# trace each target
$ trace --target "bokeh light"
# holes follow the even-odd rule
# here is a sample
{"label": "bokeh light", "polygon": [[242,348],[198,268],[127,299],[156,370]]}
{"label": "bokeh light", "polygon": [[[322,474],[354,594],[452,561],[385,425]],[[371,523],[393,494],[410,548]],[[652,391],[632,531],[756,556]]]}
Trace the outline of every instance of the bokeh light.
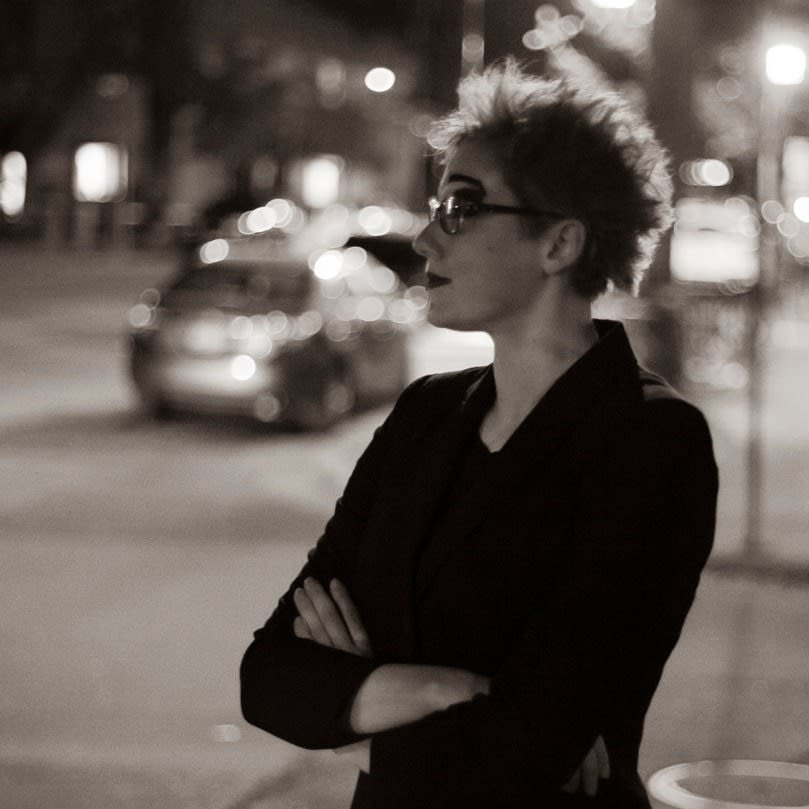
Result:
{"label": "bokeh light", "polygon": [[246,354],[241,354],[236,356],[231,360],[230,367],[231,374],[233,378],[239,381],[246,381],[252,378],[255,374],[257,369],[257,365],[254,358]]}
{"label": "bokeh light", "polygon": [[371,322],[377,320],[383,316],[385,312],[385,305],[381,298],[376,296],[368,296],[361,299],[357,305],[357,316],[362,320],[366,322]]}
{"label": "bokeh light", "polygon": [[368,255],[365,249],[359,246],[352,246],[345,249],[343,253],[343,265],[349,273],[360,269],[366,265],[368,261]]}
{"label": "bokeh light", "polygon": [[635,5],[636,0],[589,0],[593,5],[600,8],[609,9],[627,9]]}
{"label": "bokeh light", "polygon": [[201,261],[207,264],[218,262],[224,260],[228,255],[230,250],[228,242],[222,238],[212,240],[203,244],[200,248],[199,253]]}
{"label": "bokeh light", "polygon": [[326,250],[317,257],[312,266],[312,270],[317,277],[323,280],[329,280],[337,277],[343,268],[343,254],[338,250]]}
{"label": "bokeh light", "polygon": [[717,81],[716,89],[718,94],[723,101],[734,101],[740,98],[742,94],[742,86],[736,78],[729,76],[724,76]]}
{"label": "bokeh light", "polygon": [[376,236],[380,236],[390,232],[392,225],[392,221],[390,215],[380,206],[371,205],[361,209],[358,215],[358,223],[369,235]]}
{"label": "bokeh light", "polygon": [[397,276],[388,268],[380,265],[371,269],[369,281],[372,289],[376,292],[382,294],[390,294],[394,292],[397,286]]}
{"label": "bokeh light", "polygon": [[721,187],[729,184],[733,176],[732,168],[722,160],[712,158],[687,161],[680,166],[679,175],[683,182],[690,185],[706,187]]}
{"label": "bokeh light", "polygon": [[783,215],[784,209],[780,202],[773,200],[768,200],[761,204],[761,211],[763,219],[770,224],[774,224],[778,221],[779,217]]}
{"label": "bokeh light", "polygon": [[262,206],[251,211],[247,214],[245,222],[248,233],[260,233],[271,229],[276,223],[276,218],[272,211],[265,206]]}
{"label": "bokeh light", "polygon": [[522,42],[525,47],[530,50],[540,50],[544,48],[546,43],[546,39],[542,32],[537,29],[531,29],[524,34],[522,38]]}
{"label": "bokeh light", "polygon": [[778,230],[784,237],[789,238],[797,236],[800,231],[800,224],[796,216],[790,212],[786,212],[780,216],[776,224]]}
{"label": "bokeh light", "polygon": [[143,303],[137,303],[129,310],[128,317],[129,322],[132,327],[137,329],[141,329],[151,325],[155,318],[155,314],[153,308]]}
{"label": "bokeh light", "polygon": [[795,216],[802,222],[809,223],[809,197],[805,196],[801,196],[796,199],[793,204],[793,211]]}
{"label": "bokeh light", "polygon": [[252,334],[254,329],[254,325],[250,318],[244,315],[240,315],[233,318],[230,322],[228,327],[228,331],[231,338],[237,340],[247,340]]}
{"label": "bokeh light", "polygon": [[286,199],[276,198],[267,202],[265,207],[273,213],[276,219],[276,226],[282,228],[286,227],[292,222],[295,212],[295,206]]}
{"label": "bokeh light", "polygon": [[369,70],[365,77],[365,84],[368,89],[377,93],[383,93],[389,91],[394,86],[396,79],[394,72],[388,68],[382,67],[377,67]]}

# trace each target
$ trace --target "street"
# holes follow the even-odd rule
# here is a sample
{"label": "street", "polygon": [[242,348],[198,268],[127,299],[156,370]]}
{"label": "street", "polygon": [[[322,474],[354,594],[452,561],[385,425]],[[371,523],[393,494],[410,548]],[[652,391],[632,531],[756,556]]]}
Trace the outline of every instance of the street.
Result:
{"label": "street", "polygon": [[237,684],[238,663],[254,629],[263,623],[320,531],[354,461],[384,412],[370,412],[324,436],[270,434],[239,424],[193,420],[153,424],[139,417],[124,373],[120,334],[127,308],[139,291],[170,271],[170,261],[151,260],[113,275],[103,257],[55,266],[43,260],[16,270],[17,287],[4,275],[3,376],[12,380],[2,401],[3,451],[0,461],[3,613],[0,712],[0,803],[3,807],[82,806],[222,806],[272,774],[288,776],[291,761],[301,766],[296,751],[241,722]]}
{"label": "street", "polygon": [[[25,248],[0,249],[0,365],[5,383],[0,408],[0,608],[4,617],[0,630],[0,807],[7,809],[141,807],[328,809],[347,807],[355,776],[330,753],[304,753],[249,726],[240,717],[236,672],[242,652],[306,557],[371,432],[385,416],[384,408],[358,415],[323,435],[291,434],[234,423],[191,418],[155,423],[139,416],[124,371],[121,336],[126,310],[140,291],[170,271],[172,256],[122,252],[44,255]],[[710,574],[705,581],[648,718],[641,768],[644,776],[671,763],[729,756],[809,762],[809,598],[804,589]],[[784,467],[770,445],[771,513],[765,525],[783,535],[782,557],[805,562],[807,448],[804,419],[777,411],[771,416]],[[704,402],[715,436],[723,483],[717,551],[739,548],[743,490],[740,404],[720,397]],[[485,347],[474,343],[461,354],[433,338],[414,341],[413,374],[485,361]],[[777,377],[786,399],[805,389],[805,380]],[[806,355],[790,349],[782,367],[801,368]]]}

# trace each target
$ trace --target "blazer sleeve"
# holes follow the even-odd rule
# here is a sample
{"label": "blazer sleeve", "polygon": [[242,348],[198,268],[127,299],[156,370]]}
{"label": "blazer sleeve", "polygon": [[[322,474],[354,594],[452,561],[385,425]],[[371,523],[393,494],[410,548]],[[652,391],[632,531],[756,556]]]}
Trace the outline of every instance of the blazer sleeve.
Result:
{"label": "blazer sleeve", "polygon": [[549,602],[529,620],[519,639],[492,678],[490,696],[480,696],[419,721],[375,735],[371,743],[370,789],[374,804],[392,809],[442,809],[524,805],[557,791],[565,784],[604,727],[621,721],[628,708],[640,726],[665,663],[678,638],[713,542],[717,478],[709,431],[700,411],[682,401],[653,402],[632,429],[609,437],[609,445],[583,476],[570,549]]}
{"label": "blazer sleeve", "polygon": [[257,630],[243,657],[240,669],[241,711],[248,722],[295,745],[309,749],[336,748],[364,738],[351,730],[347,719],[351,702],[361,683],[378,664],[372,660],[295,637],[292,627],[297,612],[291,594],[310,575],[326,585],[335,576],[350,586],[356,549],[377,492],[377,483],[383,470],[395,456],[395,441],[407,428],[411,401],[424,382],[424,378],[413,383],[402,393],[388,418],[376,431],[369,445],[358,461],[332,516],[303,568],[280,599],[276,608],[263,627]]}

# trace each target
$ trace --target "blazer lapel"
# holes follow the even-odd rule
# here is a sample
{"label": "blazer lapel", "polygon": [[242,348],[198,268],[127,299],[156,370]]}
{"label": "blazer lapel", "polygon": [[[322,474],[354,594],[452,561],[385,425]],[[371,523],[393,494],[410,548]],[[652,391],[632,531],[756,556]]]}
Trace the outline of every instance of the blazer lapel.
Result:
{"label": "blazer lapel", "polygon": [[[363,576],[375,581],[381,609],[372,610],[368,627],[371,636],[377,638],[377,654],[406,661],[416,655],[417,647],[414,620],[414,575],[419,553],[430,535],[435,518],[470,435],[492,402],[494,390],[491,371],[489,367],[482,370],[470,385],[461,401],[455,400],[443,414],[424,414],[433,417],[429,427],[411,441],[404,455],[397,460],[396,471],[385,483],[376,523],[371,529],[372,535],[362,554]],[[397,605],[398,614],[390,615],[389,604]]]}
{"label": "blazer lapel", "polygon": [[[639,389],[637,364],[622,326],[604,321],[595,321],[603,339],[557,380],[513,434],[502,450],[495,454],[490,472],[485,479],[479,479],[466,499],[468,506],[453,523],[451,531],[446,531],[428,546],[422,559],[416,599],[424,595],[437,572],[453,551],[463,547],[463,540],[485,520],[495,515],[498,509],[508,504],[515,490],[524,489],[553,462],[555,454],[590,411],[622,390]],[[479,417],[472,429],[478,429]]]}

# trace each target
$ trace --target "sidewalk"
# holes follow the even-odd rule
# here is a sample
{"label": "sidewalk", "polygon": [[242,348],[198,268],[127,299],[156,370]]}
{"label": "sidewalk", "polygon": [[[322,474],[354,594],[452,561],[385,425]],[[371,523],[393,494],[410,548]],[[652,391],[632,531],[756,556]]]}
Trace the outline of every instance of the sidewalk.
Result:
{"label": "sidewalk", "polygon": [[[760,572],[765,575],[769,572],[806,583],[809,579],[809,423],[806,404],[809,395],[809,324],[782,322],[776,323],[766,351],[762,433],[761,549],[767,558],[760,562]],[[720,476],[720,487],[714,561],[736,557],[743,552],[747,530],[747,466],[748,434],[750,414],[746,391],[706,392],[685,392],[703,409],[711,428]]]}
{"label": "sidewalk", "polygon": [[[732,577],[709,572],[705,574],[679,643],[668,664],[649,713],[641,756],[641,773],[645,779],[660,768],[679,763],[740,758],[809,763],[809,617],[809,590],[804,586],[790,586],[742,577]],[[805,799],[800,805],[809,804],[809,783]]]}
{"label": "sidewalk", "polygon": [[[303,752],[245,725],[234,709],[204,736],[199,731],[209,712],[202,708],[196,726],[165,715],[160,733],[150,735],[126,725],[124,716],[119,727],[73,727],[72,740],[57,744],[7,743],[0,744],[0,806],[4,809],[236,809],[347,809],[354,774],[328,752]],[[809,594],[805,590],[731,579],[708,574],[648,715],[640,766],[644,779],[661,768],[677,763],[736,758],[809,762],[809,650],[806,643]],[[141,717],[144,728],[154,727],[155,717]],[[139,741],[121,744],[121,738],[140,737]],[[109,741],[105,749],[98,742],[105,737]]]}

